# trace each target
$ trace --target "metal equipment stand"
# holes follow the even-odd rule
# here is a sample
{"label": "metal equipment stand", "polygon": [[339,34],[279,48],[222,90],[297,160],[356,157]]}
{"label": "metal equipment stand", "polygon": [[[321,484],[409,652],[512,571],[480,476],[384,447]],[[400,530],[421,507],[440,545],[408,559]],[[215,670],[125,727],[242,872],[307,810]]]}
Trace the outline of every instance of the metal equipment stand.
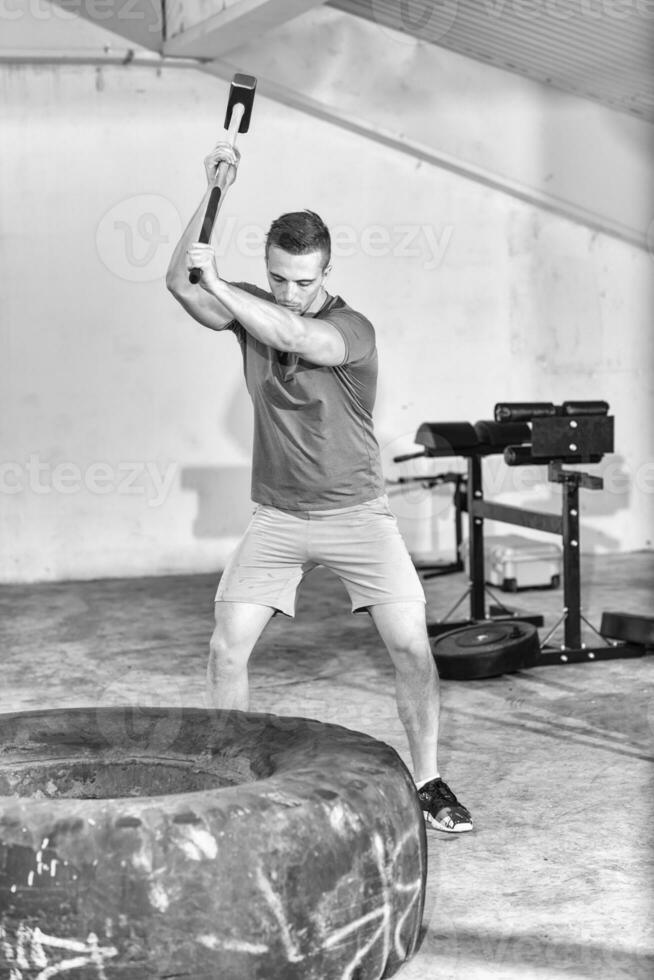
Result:
{"label": "metal equipment stand", "polygon": [[[565,403],[559,409],[552,405],[497,405],[495,411],[496,423],[477,423],[474,428],[466,423],[424,423],[415,439],[426,447],[424,456],[458,455],[467,459],[467,494],[458,496],[457,506],[468,513],[470,587],[441,621],[428,623],[428,633],[433,636],[482,622],[505,622],[512,619],[543,627],[543,617],[518,614],[499,604],[485,608],[486,594],[492,595],[485,585],[483,525],[485,519],[516,525],[561,536],[563,551],[563,609],[561,617],[542,642],[537,665],[560,664],[643,656],[644,648],[634,643],[611,641],[608,645],[599,631],[581,614],[580,561],[579,489],[603,490],[603,478],[564,467],[563,463],[598,462],[605,451],[613,451],[613,419],[607,416],[608,406],[604,403]],[[539,512],[484,500],[482,481],[482,458],[498,450],[499,442],[484,442],[490,432],[493,439],[501,440],[503,418],[529,419],[531,426],[531,445],[503,446],[508,465],[548,465],[548,481],[560,485],[562,490],[562,510],[560,515]],[[452,623],[448,617],[470,596],[470,620]],[[582,641],[582,622],[594,632],[602,644],[589,646]],[[562,622],[564,627],[564,642],[557,647],[547,642]],[[473,428],[482,438],[475,442]]]}
{"label": "metal equipment stand", "polygon": [[[561,535],[563,550],[563,609],[561,617],[542,642],[539,664],[576,663],[588,661],[641,656],[643,652],[638,646],[626,644],[606,644],[598,631],[581,614],[580,564],[579,487],[598,491],[604,487],[602,478],[581,472],[564,469],[560,462],[551,462],[548,466],[548,480],[562,486],[562,515],[543,513],[486,501],[483,496],[481,457],[471,457],[468,462],[469,470],[467,508],[469,519],[470,563],[471,572],[470,605],[471,622],[486,619],[485,604],[483,522],[488,519]],[[596,634],[602,645],[589,647],[582,640],[582,621]],[[562,621],[564,626],[564,642],[559,649],[546,643]],[[490,619],[505,619],[502,608],[490,607]],[[520,620],[543,626],[543,617],[517,616]]]}

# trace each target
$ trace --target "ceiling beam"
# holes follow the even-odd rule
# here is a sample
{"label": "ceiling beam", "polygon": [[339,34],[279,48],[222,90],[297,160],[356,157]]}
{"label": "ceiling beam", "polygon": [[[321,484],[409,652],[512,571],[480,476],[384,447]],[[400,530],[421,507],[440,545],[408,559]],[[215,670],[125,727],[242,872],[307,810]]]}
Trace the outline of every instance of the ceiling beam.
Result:
{"label": "ceiling beam", "polygon": [[[257,94],[268,98],[398,152],[496,191],[605,235],[609,235],[651,253],[652,249],[649,231],[627,225],[610,216],[550,193],[541,187],[525,184],[464,159],[452,156],[437,148],[408,139],[404,134],[387,130],[369,119],[351,114],[339,106],[331,105],[306,94],[301,88],[291,88],[257,74]],[[238,66],[217,60],[197,66],[202,70],[230,82]]]}
{"label": "ceiling beam", "polygon": [[255,40],[263,33],[322,4],[325,0],[164,0],[166,12],[166,38],[163,45],[164,55],[212,59],[217,58],[242,45]]}

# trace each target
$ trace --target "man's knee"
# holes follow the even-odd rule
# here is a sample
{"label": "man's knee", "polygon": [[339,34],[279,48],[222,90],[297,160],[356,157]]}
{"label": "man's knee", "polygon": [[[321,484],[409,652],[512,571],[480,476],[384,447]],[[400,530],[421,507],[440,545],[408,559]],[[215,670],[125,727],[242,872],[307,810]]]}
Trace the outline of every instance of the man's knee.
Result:
{"label": "man's knee", "polygon": [[262,605],[218,600],[214,604],[214,635],[217,643],[223,642],[228,645],[254,644],[259,637],[275,611],[273,608]]}
{"label": "man's knee", "polygon": [[436,672],[436,668],[432,652],[428,640],[417,637],[408,637],[395,643],[392,652],[392,656],[396,669],[402,673],[406,672],[426,678],[432,677]]}
{"label": "man's knee", "polygon": [[253,648],[273,611],[262,606],[251,606],[244,604],[233,605],[229,603],[215,602],[215,625],[210,641],[210,669],[219,670],[223,673],[230,672],[237,672],[246,666]]}
{"label": "man's knee", "polygon": [[252,646],[244,643],[242,638],[235,636],[232,631],[227,631],[222,624],[215,626],[209,642],[210,667],[222,673],[241,670],[247,664]]}
{"label": "man's knee", "polygon": [[213,660],[225,659],[228,654],[229,646],[225,630],[220,626],[216,625],[210,638],[209,645],[210,654]]}

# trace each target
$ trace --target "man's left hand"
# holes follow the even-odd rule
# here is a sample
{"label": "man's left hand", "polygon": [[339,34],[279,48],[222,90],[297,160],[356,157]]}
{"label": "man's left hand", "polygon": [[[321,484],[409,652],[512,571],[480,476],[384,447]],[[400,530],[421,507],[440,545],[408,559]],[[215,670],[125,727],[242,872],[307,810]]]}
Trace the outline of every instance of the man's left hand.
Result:
{"label": "man's left hand", "polygon": [[212,286],[216,284],[219,280],[219,276],[216,263],[214,248],[210,244],[196,243],[191,245],[187,251],[187,267],[189,270],[193,268],[199,269],[201,273],[201,278],[199,283],[206,291],[211,291]]}

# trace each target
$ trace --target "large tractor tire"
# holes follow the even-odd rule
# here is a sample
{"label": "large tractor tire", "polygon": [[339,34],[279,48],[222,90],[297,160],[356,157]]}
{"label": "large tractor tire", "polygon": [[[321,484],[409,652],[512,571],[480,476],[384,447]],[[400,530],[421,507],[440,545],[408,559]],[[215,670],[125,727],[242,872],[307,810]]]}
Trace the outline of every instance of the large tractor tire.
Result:
{"label": "large tractor tire", "polygon": [[426,869],[425,827],[411,777],[394,749],[365,735],[307,719],[248,713],[164,708],[118,708],[41,710],[0,716],[0,979],[29,980],[61,975],[72,980],[183,980],[374,980],[392,976],[415,951],[422,919]]}

